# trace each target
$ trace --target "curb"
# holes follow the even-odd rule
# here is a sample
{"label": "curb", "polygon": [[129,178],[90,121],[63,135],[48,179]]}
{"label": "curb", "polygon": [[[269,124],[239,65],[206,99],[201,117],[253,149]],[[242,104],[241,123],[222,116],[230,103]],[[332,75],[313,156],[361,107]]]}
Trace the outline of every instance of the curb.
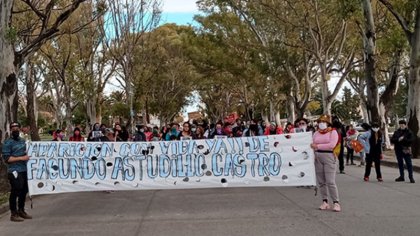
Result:
{"label": "curb", "polygon": [[[388,167],[393,167],[398,169],[399,167],[398,168],[398,163],[391,161],[385,160],[381,160],[381,164]],[[413,165],[413,172],[420,173],[420,166],[417,166]],[[406,171],[406,166],[405,169]],[[405,167],[405,164],[404,165]]]}

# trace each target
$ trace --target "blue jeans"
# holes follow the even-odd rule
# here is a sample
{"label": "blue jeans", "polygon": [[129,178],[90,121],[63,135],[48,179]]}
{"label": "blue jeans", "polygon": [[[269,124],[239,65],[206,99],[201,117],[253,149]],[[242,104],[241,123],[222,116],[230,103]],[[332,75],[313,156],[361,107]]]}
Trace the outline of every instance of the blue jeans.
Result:
{"label": "blue jeans", "polygon": [[413,169],[412,165],[411,154],[407,154],[403,152],[404,151],[397,149],[399,150],[395,150],[396,156],[397,158],[400,175],[401,178],[404,178],[404,160],[405,162],[410,180],[413,179]]}

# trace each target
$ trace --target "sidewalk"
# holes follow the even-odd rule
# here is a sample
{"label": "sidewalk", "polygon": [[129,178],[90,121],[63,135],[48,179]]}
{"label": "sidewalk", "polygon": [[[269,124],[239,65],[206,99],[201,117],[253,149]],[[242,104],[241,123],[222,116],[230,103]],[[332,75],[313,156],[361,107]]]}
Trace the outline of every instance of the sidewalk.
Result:
{"label": "sidewalk", "polygon": [[[394,153],[394,155],[391,154],[393,153],[385,152],[384,154],[384,158],[382,161],[383,165],[386,166],[398,168],[398,165],[397,160]],[[420,160],[419,158],[415,159],[412,158],[413,170],[415,172],[420,172]]]}
{"label": "sidewalk", "polygon": [[[384,152],[384,158],[381,162],[382,165],[390,167],[397,168],[398,170],[398,165],[396,157],[393,150],[389,150]],[[414,159],[412,157],[413,171],[416,172],[420,173],[420,158]],[[361,157],[357,154],[355,154],[355,157],[359,163],[360,158]],[[345,160],[345,155],[344,158]],[[346,156],[346,153],[345,154]]]}

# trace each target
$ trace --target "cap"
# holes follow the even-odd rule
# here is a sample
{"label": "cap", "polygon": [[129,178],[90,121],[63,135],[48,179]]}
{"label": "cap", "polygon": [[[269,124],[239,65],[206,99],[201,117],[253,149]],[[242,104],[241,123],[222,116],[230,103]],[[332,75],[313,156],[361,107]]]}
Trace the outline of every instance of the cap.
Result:
{"label": "cap", "polygon": [[12,122],[10,125],[10,128],[17,127],[21,128],[19,127],[21,127],[20,123],[16,122]]}

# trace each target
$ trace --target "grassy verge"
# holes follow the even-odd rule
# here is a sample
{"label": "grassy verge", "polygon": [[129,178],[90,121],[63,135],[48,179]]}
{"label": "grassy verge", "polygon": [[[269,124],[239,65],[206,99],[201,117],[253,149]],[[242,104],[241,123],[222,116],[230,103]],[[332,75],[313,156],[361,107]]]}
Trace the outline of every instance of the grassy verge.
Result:
{"label": "grassy verge", "polygon": [[9,193],[1,193],[0,196],[0,205],[4,204],[4,203],[8,202],[9,198]]}

